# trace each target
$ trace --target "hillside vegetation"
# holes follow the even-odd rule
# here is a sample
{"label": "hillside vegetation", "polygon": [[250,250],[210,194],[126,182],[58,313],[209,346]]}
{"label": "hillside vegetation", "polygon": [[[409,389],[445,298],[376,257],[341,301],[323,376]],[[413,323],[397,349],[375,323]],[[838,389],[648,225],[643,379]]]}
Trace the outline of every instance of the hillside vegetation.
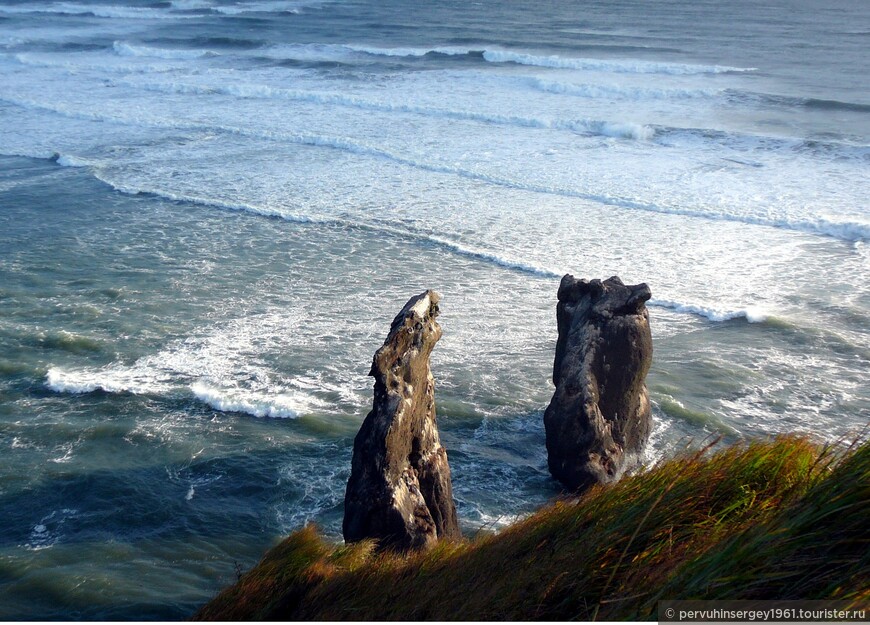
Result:
{"label": "hillside vegetation", "polygon": [[608,487],[596,487],[578,499],[558,501],[499,533],[459,542],[442,542],[429,552],[403,555],[375,553],[371,541],[341,546],[325,542],[311,525],[298,531],[267,553],[260,563],[200,610],[194,618],[205,620],[538,620],[597,620],[656,619],[656,603],[663,599],[843,599],[861,603],[870,597],[870,443],[856,444],[846,451],[823,448],[803,438],[786,437],[679,457]]}

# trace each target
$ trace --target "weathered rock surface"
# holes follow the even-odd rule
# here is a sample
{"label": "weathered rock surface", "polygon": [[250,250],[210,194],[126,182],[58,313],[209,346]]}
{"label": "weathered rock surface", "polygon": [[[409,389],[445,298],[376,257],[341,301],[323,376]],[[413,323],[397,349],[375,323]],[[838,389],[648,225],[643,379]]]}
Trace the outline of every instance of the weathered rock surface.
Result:
{"label": "weathered rock surface", "polygon": [[558,292],[557,319],[558,333],[553,376],[556,389],[544,416],[550,473],[568,488],[575,491],[583,490],[595,484],[616,481],[624,471],[635,464],[648,440],[651,426],[651,412],[645,378],[652,360],[652,343],[647,310],[645,303],[652,295],[646,283],[627,287],[615,276],[604,281],[576,279],[568,273],[562,279]]}
{"label": "weathered rock surface", "polygon": [[345,541],[352,542],[367,538],[378,538],[380,548],[400,550],[428,548],[439,539],[460,536],[446,451],[441,445],[436,423],[433,377],[429,365],[430,354],[443,333],[435,318],[438,314],[438,294],[430,290],[410,299],[393,322],[383,346],[375,353],[370,373],[375,379],[373,407],[365,419],[355,439],[351,474],[346,491],[343,530]]}

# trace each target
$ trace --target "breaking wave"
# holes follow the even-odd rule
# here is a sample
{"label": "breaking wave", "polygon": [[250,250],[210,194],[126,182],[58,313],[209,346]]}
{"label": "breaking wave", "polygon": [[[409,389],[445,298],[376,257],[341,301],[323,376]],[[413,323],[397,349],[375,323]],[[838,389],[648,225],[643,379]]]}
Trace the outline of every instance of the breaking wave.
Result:
{"label": "breaking wave", "polygon": [[751,72],[757,69],[725,66],[656,62],[633,59],[610,60],[591,58],[563,57],[556,55],[541,55],[481,47],[380,47],[352,44],[308,44],[278,47],[292,58],[302,55],[309,58],[315,53],[320,58],[338,57],[345,58],[350,54],[412,59],[436,56],[477,58],[490,63],[510,63],[538,67],[616,73],[683,75],[728,73],[735,72]]}
{"label": "breaking wave", "polygon": [[431,48],[419,48],[407,47],[385,48],[350,44],[346,44],[340,47],[355,52],[377,56],[400,57],[423,57],[429,55],[462,56],[475,55],[483,55],[483,50],[476,51],[468,48],[447,46]]}
{"label": "breaking wave", "polygon": [[723,94],[725,90],[703,89],[657,89],[616,85],[585,84],[569,83],[539,78],[530,78],[529,83],[534,89],[550,93],[569,95],[588,98],[603,99],[638,100],[660,100],[690,99],[713,98]]}
{"label": "breaking wave", "polygon": [[[543,194],[582,199],[609,206],[641,211],[778,228],[831,237],[849,241],[870,240],[870,222],[851,219],[839,220],[822,217],[811,218],[778,218],[760,215],[719,212],[697,208],[656,204],[631,198],[592,193],[577,189],[509,178],[441,162],[423,160],[415,155],[406,155],[352,138],[308,133],[271,131],[245,127],[180,121],[166,118],[143,118],[101,114],[93,111],[69,110],[59,106],[3,96],[0,100],[23,107],[53,112],[70,118],[167,129],[217,132],[272,141],[335,149],[376,158],[383,158],[398,164],[426,171],[452,175],[496,186]],[[105,182],[126,193],[148,192],[162,194],[159,190],[126,187],[123,183]],[[277,214],[271,209],[240,204],[225,206],[265,214]],[[185,196],[178,199],[206,204],[214,204],[210,199]],[[317,221],[303,215],[294,219],[301,221]]]}
{"label": "breaking wave", "polygon": [[126,7],[115,5],[99,5],[77,4],[66,2],[57,2],[59,3],[21,5],[0,7],[0,13],[19,14],[45,13],[50,14],[92,16],[102,18],[137,19],[182,19],[188,17],[195,17],[182,14],[172,13],[163,9],[144,7]]}
{"label": "breaking wave", "polygon": [[83,70],[102,71],[100,72],[111,71],[126,73],[147,73],[160,72],[175,68],[176,64],[167,62],[171,59],[163,59],[152,64],[146,64],[138,62],[134,64],[118,64],[116,57],[114,63],[108,63],[97,58],[93,58],[88,62],[74,59],[71,55],[58,61],[55,54],[46,55],[37,53],[18,53],[10,57],[20,64],[35,67],[58,68],[74,72]]}
{"label": "breaking wave", "polygon": [[48,388],[58,393],[85,394],[100,391],[108,393],[128,393],[136,395],[157,394],[164,392],[170,388],[168,375],[141,369],[136,367],[130,368],[116,367],[94,370],[67,370],[57,367],[53,367],[48,370],[45,383]]}
{"label": "breaking wave", "polygon": [[232,16],[250,13],[284,13],[297,14],[301,13],[303,8],[317,8],[323,3],[319,0],[304,2],[299,1],[293,2],[289,2],[286,0],[265,0],[267,1],[251,2],[240,5],[213,5],[209,7],[212,11],[225,15]]}
{"label": "breaking wave", "polygon": [[113,46],[114,52],[121,56],[130,57],[150,57],[171,60],[186,60],[204,58],[216,56],[219,54],[209,50],[190,49],[192,50],[158,48],[131,44],[121,41],[114,41]]}
{"label": "breaking wave", "polygon": [[503,125],[510,125],[533,128],[564,130],[624,139],[647,140],[654,138],[655,129],[638,123],[582,119],[551,119],[487,113],[466,110],[446,109],[402,103],[385,102],[334,93],[286,89],[257,84],[242,84],[222,86],[206,86],[177,83],[124,82],[129,86],[158,92],[184,94],[221,94],[244,98],[275,98],[385,112],[394,112]]}
{"label": "breaking wave", "polygon": [[483,260],[508,269],[516,270],[536,276],[548,278],[561,278],[565,272],[549,269],[525,262],[514,260],[486,250],[472,246],[462,244],[445,238],[432,235],[421,235],[431,242],[461,255]]}
{"label": "breaking wave", "polygon": [[285,418],[297,418],[309,412],[322,403],[308,395],[298,392],[291,394],[258,392],[233,388],[221,388],[201,382],[195,382],[190,388],[196,398],[216,410],[223,412],[243,413],[258,417]]}
{"label": "breaking wave", "polygon": [[648,301],[648,305],[668,309],[675,312],[691,314],[703,317],[711,321],[720,322],[735,319],[744,318],[751,323],[760,323],[765,321],[770,314],[758,307],[748,307],[744,309],[737,309],[733,310],[721,309],[694,304],[689,304],[671,300],[652,299]]}
{"label": "breaking wave", "polygon": [[88,159],[69,154],[64,155],[56,153],[52,158],[57,164],[63,167],[87,167],[96,165],[96,163]]}
{"label": "breaking wave", "polygon": [[679,75],[708,74],[755,71],[757,68],[744,68],[714,65],[704,65],[654,62],[630,59],[620,60],[608,60],[589,58],[573,58],[554,55],[544,56],[500,50],[486,50],[483,54],[484,60],[494,63],[512,63],[542,67],[617,73],[661,74]]}
{"label": "breaking wave", "polygon": [[799,107],[824,111],[841,111],[863,113],[870,113],[870,104],[855,102],[849,102],[831,99],[787,96],[775,94],[752,92],[734,92],[729,90],[729,94],[746,99],[752,99],[764,104],[779,106]]}
{"label": "breaking wave", "polygon": [[[179,390],[169,372],[162,373],[135,367],[127,369],[116,367],[100,370],[66,370],[59,368],[51,368],[46,375],[46,387],[56,392],[71,394],[86,394],[100,391],[114,394],[127,393],[135,395],[153,394],[158,395],[177,394]],[[243,413],[258,417],[287,418],[298,418],[323,404],[315,398],[303,393],[270,392],[236,388],[226,388],[199,381],[190,385],[190,391],[196,399],[221,412]]]}

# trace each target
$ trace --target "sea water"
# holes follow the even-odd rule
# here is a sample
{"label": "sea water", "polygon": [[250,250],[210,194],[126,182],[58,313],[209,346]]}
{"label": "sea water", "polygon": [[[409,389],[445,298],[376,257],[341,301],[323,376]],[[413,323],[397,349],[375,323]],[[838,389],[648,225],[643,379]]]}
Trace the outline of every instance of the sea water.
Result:
{"label": "sea water", "polygon": [[0,551],[0,618],[181,619],[248,568],[279,538],[311,521],[337,541],[354,436],[371,403],[370,360],[404,301],[428,287],[441,291],[443,337],[432,356],[440,432],[448,450],[461,523],[467,533],[500,528],[560,493],[546,469],[542,414],[552,393],[556,291],[562,274],[648,283],[655,354],[648,380],[655,419],[646,465],[719,433],[729,442],[798,431],[828,442],[853,435],[870,421],[870,209],[870,53],[870,4],[838,0],[773,3],[696,1],[410,2],[406,0],[5,1],[0,2]]}

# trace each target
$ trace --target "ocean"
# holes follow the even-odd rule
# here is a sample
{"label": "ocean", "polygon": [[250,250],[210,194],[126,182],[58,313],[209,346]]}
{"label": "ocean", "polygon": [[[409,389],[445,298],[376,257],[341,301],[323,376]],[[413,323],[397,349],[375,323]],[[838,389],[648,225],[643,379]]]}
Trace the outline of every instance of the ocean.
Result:
{"label": "ocean", "polygon": [[0,619],[179,619],[187,617],[285,535],[311,521],[338,541],[354,436],[371,405],[370,361],[404,302],[429,287],[441,293],[443,337],[432,356],[439,425],[450,461],[459,516],[465,533],[496,530],[559,495],[547,471],[542,415],[552,393],[556,292],[562,274],[648,283],[655,358],[648,379],[655,420],[646,465],[721,433],[725,443],[799,432],[833,443],[870,423],[870,4],[856,1],[569,0],[414,3],[407,0],[191,0],[116,2],[109,0],[1,0],[0,16]]}

